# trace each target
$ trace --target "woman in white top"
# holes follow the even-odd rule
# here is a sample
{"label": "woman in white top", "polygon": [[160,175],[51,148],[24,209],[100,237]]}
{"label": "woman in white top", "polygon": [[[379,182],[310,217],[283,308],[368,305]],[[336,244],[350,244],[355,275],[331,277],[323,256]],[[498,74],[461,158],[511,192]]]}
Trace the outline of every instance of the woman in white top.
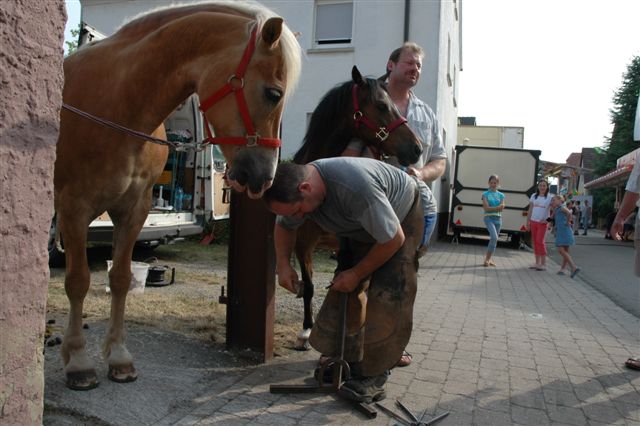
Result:
{"label": "woman in white top", "polygon": [[547,253],[545,241],[545,237],[548,224],[547,220],[549,216],[550,208],[552,197],[549,193],[549,183],[544,179],[538,182],[538,187],[535,193],[531,194],[527,219],[527,229],[531,232],[533,248],[535,257],[535,264],[529,268],[542,271],[546,269],[546,257]]}

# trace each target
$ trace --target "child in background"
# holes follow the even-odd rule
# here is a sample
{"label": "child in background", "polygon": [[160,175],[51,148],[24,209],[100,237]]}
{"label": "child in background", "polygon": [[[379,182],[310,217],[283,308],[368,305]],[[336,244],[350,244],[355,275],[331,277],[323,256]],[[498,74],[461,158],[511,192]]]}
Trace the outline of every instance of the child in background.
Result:
{"label": "child in background", "polygon": [[564,197],[561,195],[556,195],[552,198],[551,207],[554,213],[555,224],[556,228],[556,235],[555,242],[559,252],[563,259],[562,265],[558,273],[560,275],[565,275],[565,269],[568,265],[571,269],[570,275],[573,279],[580,270],[571,257],[569,253],[569,247],[575,244],[572,228],[570,222],[570,218],[573,212],[564,205]]}
{"label": "child in background", "polygon": [[482,198],[484,213],[484,221],[490,236],[490,240],[487,249],[484,262],[484,267],[497,265],[490,259],[495,251],[501,226],[501,213],[505,206],[505,195],[497,190],[499,183],[499,177],[496,175],[491,175],[488,182],[490,188],[482,194]]}

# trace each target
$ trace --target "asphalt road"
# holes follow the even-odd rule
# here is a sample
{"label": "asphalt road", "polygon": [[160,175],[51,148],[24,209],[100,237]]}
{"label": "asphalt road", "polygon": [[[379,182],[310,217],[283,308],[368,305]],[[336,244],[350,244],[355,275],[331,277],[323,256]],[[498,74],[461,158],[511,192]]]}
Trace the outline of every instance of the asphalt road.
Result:
{"label": "asphalt road", "polygon": [[[576,245],[570,248],[570,252],[575,262],[581,269],[579,275],[581,279],[608,297],[615,303],[633,315],[640,318],[640,279],[633,274],[634,251],[633,242],[621,242],[605,239],[603,231],[590,229],[587,236],[579,235],[575,237]],[[547,241],[548,251],[552,259],[560,265],[561,259],[555,247],[552,235],[548,234]]]}

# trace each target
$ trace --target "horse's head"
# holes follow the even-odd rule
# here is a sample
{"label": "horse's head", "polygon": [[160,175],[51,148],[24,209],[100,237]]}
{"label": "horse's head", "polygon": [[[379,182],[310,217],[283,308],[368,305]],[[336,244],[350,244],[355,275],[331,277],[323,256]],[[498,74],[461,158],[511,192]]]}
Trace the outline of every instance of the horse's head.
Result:
{"label": "horse's head", "polygon": [[405,166],[417,162],[422,151],[421,141],[406,124],[406,120],[401,115],[386,90],[382,81],[369,78],[364,79],[355,65],[352,70],[352,77],[353,83],[352,93],[354,112],[354,120],[355,132],[360,139],[376,150],[388,155],[396,156],[401,165]]}
{"label": "horse's head", "polygon": [[280,143],[279,130],[285,99],[297,81],[300,70],[300,48],[293,34],[283,23],[282,17],[271,17],[261,27],[255,26],[246,45],[241,45],[236,49],[231,49],[235,54],[224,57],[230,70],[227,81],[221,85],[219,72],[207,75],[206,82],[198,91],[202,101],[201,109],[215,130],[214,143],[218,143],[228,163],[227,180],[232,187],[241,192],[246,190],[250,198],[260,198],[265,190],[270,187],[276,170]]}

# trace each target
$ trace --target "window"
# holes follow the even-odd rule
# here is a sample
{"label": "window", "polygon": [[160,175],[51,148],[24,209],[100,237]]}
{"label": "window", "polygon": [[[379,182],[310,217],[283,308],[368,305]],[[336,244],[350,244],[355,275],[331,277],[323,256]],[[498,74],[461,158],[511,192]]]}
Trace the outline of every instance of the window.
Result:
{"label": "window", "polygon": [[352,39],[353,10],[353,2],[316,2],[315,30],[315,44],[320,45],[351,44]]}

